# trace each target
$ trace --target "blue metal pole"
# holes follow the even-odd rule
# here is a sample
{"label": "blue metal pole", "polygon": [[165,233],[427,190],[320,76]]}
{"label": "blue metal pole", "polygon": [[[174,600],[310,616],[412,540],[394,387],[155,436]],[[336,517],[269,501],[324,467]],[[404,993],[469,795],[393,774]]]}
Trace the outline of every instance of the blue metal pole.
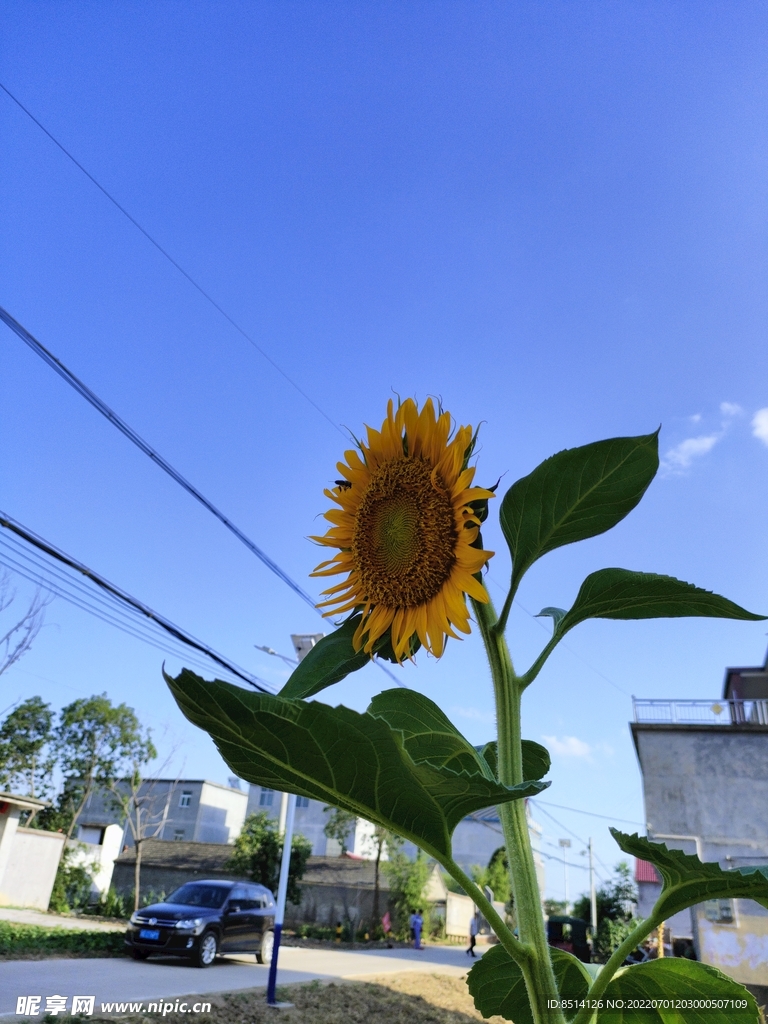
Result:
{"label": "blue metal pole", "polygon": [[296,794],[290,794],[288,800],[278,892],[274,928],[274,943],[268,978],[267,995],[267,1005],[277,1005],[276,996],[276,985],[278,958],[286,900],[296,801]]}

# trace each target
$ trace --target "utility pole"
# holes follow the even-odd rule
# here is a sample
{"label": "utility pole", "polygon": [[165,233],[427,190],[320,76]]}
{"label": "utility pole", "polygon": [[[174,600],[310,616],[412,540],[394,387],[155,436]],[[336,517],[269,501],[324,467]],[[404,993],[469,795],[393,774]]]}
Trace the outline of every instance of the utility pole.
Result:
{"label": "utility pole", "polygon": [[564,878],[565,900],[565,913],[568,914],[569,900],[568,869],[566,851],[571,845],[571,840],[566,838],[559,839],[559,844],[563,851]]}
{"label": "utility pole", "polygon": [[[266,1002],[269,1006],[279,1009],[290,1009],[294,1004],[276,1001],[276,987],[278,956],[284,918],[293,833],[296,799],[295,794],[282,793],[279,827],[283,838],[283,845],[274,926],[274,941],[269,970]],[[317,642],[322,638],[323,634],[293,635],[291,638],[299,661],[303,659]]]}
{"label": "utility pole", "polygon": [[589,861],[590,897],[590,915],[592,931],[593,947],[597,931],[597,918],[596,895],[594,872],[593,843],[591,836],[588,843]]}

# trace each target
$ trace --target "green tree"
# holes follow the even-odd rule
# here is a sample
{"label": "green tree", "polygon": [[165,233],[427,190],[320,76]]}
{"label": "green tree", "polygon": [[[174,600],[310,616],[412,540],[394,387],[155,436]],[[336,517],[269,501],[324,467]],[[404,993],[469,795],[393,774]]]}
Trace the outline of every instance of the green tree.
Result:
{"label": "green tree", "polygon": [[[638,922],[634,913],[638,897],[637,888],[631,876],[631,872],[627,863],[623,861],[617,864],[614,870],[614,877],[596,890],[597,930],[593,942],[593,956],[600,962],[606,962],[612,954],[627,937]],[[573,916],[589,922],[591,917],[589,894],[584,894],[574,903]]]}
{"label": "green tree", "polygon": [[344,855],[348,849],[346,844],[358,816],[351,812],[333,806],[324,806],[324,812],[330,812],[323,830],[327,838],[335,840],[341,845],[340,855]]}
{"label": "green tree", "polygon": [[386,849],[389,858],[399,850],[403,842],[400,837],[379,825],[375,825],[373,835],[374,844],[376,851],[374,863],[374,888],[372,912],[373,919],[372,924],[373,932],[378,933],[381,927],[380,920],[380,876],[382,857]]}
{"label": "green tree", "polygon": [[390,887],[390,895],[395,911],[395,932],[399,938],[406,938],[409,933],[409,919],[412,912],[417,909],[421,909],[424,921],[423,934],[429,934],[431,925],[431,908],[424,898],[424,893],[431,869],[431,864],[419,848],[415,859],[410,858],[400,848],[392,851],[383,868],[388,878]]}
{"label": "green tree", "polygon": [[8,714],[0,727],[0,786],[7,790],[16,791],[20,794],[44,799],[50,792],[50,777],[55,761],[51,748],[53,714],[48,704],[37,695],[24,701]]}
{"label": "green tree", "polygon": [[66,913],[72,910],[83,910],[87,906],[90,897],[93,875],[89,866],[81,863],[72,863],[76,848],[65,846],[59,863],[49,902],[49,909],[56,913]]}
{"label": "green tree", "polygon": [[507,905],[511,905],[511,888],[508,859],[505,847],[501,846],[495,850],[490,859],[486,868],[482,868],[476,865],[472,869],[472,877],[475,882],[482,887],[486,886],[492,890],[494,899]]}
{"label": "green tree", "polygon": [[[233,854],[226,864],[228,869],[265,886],[277,894],[283,845],[275,821],[264,811],[259,811],[248,816],[238,837],[235,841]],[[295,834],[292,839],[287,892],[287,900],[296,905],[301,901],[300,881],[304,874],[307,861],[311,853],[311,842],[300,834]]]}
{"label": "green tree", "polygon": [[161,810],[157,806],[157,802],[153,789],[153,783],[145,778],[143,771],[146,764],[158,757],[148,729],[143,737],[140,732],[128,755],[131,761],[131,772],[122,779],[114,779],[108,784],[114,805],[121,811],[130,829],[136,852],[134,868],[134,910],[139,910],[140,892],[141,861],[144,843],[160,834],[166,822],[173,787],[169,788]]}
{"label": "green tree", "polygon": [[64,778],[63,789],[56,806],[43,818],[48,828],[52,824],[66,832],[67,840],[71,837],[78,819],[90,795],[97,789],[110,790],[117,779],[131,772],[135,764],[143,764],[156,755],[149,732],[143,730],[133,709],[124,704],[114,706],[106,694],[76,700],[62,709],[54,736],[53,747]]}

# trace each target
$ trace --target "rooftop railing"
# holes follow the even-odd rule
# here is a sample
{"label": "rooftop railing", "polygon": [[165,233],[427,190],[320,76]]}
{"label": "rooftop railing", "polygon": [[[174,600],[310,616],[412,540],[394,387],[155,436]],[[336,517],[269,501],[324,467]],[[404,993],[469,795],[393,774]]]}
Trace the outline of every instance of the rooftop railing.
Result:
{"label": "rooftop railing", "polygon": [[634,722],[639,723],[717,725],[747,724],[768,725],[768,700],[736,700],[732,699],[696,700],[640,699],[633,698]]}

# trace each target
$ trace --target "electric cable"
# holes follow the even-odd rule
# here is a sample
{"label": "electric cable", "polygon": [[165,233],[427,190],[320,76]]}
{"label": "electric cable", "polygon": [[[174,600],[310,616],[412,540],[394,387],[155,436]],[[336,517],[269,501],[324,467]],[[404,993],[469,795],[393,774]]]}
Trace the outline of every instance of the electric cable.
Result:
{"label": "electric cable", "polygon": [[31,112],[1,81],[0,88],[43,132],[61,151],[145,237],[229,323],[315,410],[346,438],[345,432],[282,368],[224,309],[191,275],[137,220],[74,156]]}
{"label": "electric cable", "polygon": [[645,828],[644,824],[636,821],[598,813],[542,801],[537,796],[536,801],[537,805],[541,805],[545,807],[552,807],[559,809],[603,819],[610,821],[618,821],[623,823],[635,825]]}
{"label": "electric cable", "polygon": [[109,596],[92,593],[76,580],[56,571],[54,567],[44,563],[42,559],[36,559],[22,549],[16,550],[6,536],[0,536],[0,563],[37,586],[63,599],[104,622],[161,651],[206,671],[210,671],[210,662],[205,661],[196,653],[191,653],[171,637],[159,630],[152,632],[150,620],[132,618],[125,607],[105,599]]}
{"label": "electric cable", "polygon": [[230,530],[258,559],[316,611],[316,604],[312,597],[192,484],[150,445],[54,355],[0,305],[0,319],[63,379],[146,455]]}
{"label": "electric cable", "polygon": [[[199,502],[238,538],[260,561],[318,614],[323,617],[312,597],[207,498],[176,469],[156,451],[97,395],[29,332],[6,310],[0,305],[0,319],[64,380],[157,465]],[[406,685],[384,666],[378,658],[373,658],[374,664],[382,671],[400,688]]]}
{"label": "electric cable", "polygon": [[186,646],[200,652],[235,676],[262,692],[272,692],[264,681],[233,664],[213,649],[190,635],[161,615],[102,577],[94,571],[33,533],[4,513],[0,511],[0,525],[49,557],[60,562],[82,574],[104,591],[124,604],[134,609]]}

